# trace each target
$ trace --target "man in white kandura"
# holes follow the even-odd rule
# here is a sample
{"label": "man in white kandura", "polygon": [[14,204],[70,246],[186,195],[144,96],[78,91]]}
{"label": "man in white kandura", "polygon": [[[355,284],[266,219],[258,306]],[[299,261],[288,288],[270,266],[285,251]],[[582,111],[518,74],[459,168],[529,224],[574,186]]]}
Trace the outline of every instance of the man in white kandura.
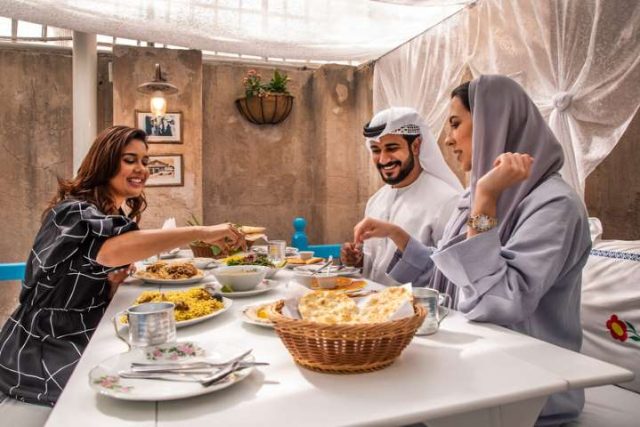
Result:
{"label": "man in white kandura", "polygon": [[[441,152],[423,119],[415,109],[404,107],[393,107],[377,113],[364,128],[365,142],[371,153],[372,159],[386,185],[379,189],[368,201],[364,216],[378,219],[396,224],[422,243],[436,245],[443,233],[445,226],[457,204],[462,188],[460,182],[445,162]],[[367,240],[362,248],[351,242],[344,243],[341,249],[341,259],[344,264],[363,267],[363,275],[368,279],[387,285],[398,284],[385,272],[397,248],[390,239],[373,239]]]}

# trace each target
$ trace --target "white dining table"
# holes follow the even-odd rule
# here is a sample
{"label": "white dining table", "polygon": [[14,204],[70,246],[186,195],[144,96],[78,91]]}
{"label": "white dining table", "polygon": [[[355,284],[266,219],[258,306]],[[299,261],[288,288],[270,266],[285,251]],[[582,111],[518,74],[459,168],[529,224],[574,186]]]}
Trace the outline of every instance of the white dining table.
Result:
{"label": "white dining table", "polygon": [[469,321],[459,312],[451,312],[441,324],[440,330],[431,336],[416,337],[391,367],[371,373],[339,375],[314,372],[296,365],[274,330],[244,323],[241,319],[242,306],[282,298],[292,286],[293,273],[282,269],[275,277],[280,283],[279,287],[265,294],[249,298],[236,298],[228,311],[204,322],[178,329],[178,340],[212,340],[245,348],[251,348],[256,359],[271,364],[255,369],[245,380],[225,389],[201,396],[172,401],[152,402],[123,401],[97,394],[89,385],[89,371],[103,360],[128,349],[116,336],[111,318],[117,313],[127,308],[142,291],[159,288],[136,281],[119,288],[48,420],[46,427],[67,427],[81,422],[92,427],[113,426],[271,426],[395,426],[424,422],[430,427],[500,426],[532,427],[549,394],[573,389],[629,381],[634,377],[630,371],[494,325]]}

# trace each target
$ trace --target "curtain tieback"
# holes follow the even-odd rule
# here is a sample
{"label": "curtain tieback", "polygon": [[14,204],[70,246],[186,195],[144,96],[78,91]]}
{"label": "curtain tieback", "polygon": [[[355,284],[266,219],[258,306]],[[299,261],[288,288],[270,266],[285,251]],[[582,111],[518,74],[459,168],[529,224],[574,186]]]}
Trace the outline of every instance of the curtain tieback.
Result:
{"label": "curtain tieback", "polygon": [[571,104],[573,97],[573,95],[567,92],[559,92],[553,96],[552,100],[553,102],[554,108],[561,112],[567,109]]}

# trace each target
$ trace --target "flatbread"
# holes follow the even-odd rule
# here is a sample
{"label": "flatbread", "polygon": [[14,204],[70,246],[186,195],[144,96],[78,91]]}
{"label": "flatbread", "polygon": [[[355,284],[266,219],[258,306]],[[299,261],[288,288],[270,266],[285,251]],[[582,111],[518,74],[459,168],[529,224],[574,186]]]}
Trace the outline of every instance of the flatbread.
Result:
{"label": "flatbread", "polygon": [[352,299],[341,293],[329,291],[313,291],[303,296],[299,302],[298,308],[303,319],[309,321],[333,325],[336,324],[346,324],[353,323],[357,320],[358,314],[358,309],[355,303]]}
{"label": "flatbread", "polygon": [[308,265],[318,263],[322,261],[324,261],[324,259],[319,257],[313,257],[307,260],[303,260],[302,258],[296,257],[286,257],[287,261],[289,264],[302,265]]}
{"label": "flatbread", "polygon": [[266,229],[265,227],[251,226],[241,226],[238,228],[240,232],[246,235],[255,234],[261,234],[265,233]]}
{"label": "flatbread", "polygon": [[400,287],[389,287],[380,292],[370,297],[363,308],[361,307],[358,318],[358,323],[379,323],[388,321],[391,316],[399,309],[401,305],[412,300],[412,295],[407,289]]}
{"label": "flatbread", "polygon": [[245,234],[244,237],[246,241],[249,241],[254,242],[260,239],[268,240],[266,234],[260,233],[253,233],[251,234]]}

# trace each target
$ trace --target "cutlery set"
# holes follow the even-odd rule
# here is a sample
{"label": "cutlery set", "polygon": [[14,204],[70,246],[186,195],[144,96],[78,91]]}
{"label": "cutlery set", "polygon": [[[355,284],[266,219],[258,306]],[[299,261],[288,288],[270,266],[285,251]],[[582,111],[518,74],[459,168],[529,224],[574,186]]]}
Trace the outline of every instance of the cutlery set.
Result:
{"label": "cutlery set", "polygon": [[263,362],[244,361],[244,360],[253,350],[249,350],[239,356],[231,359],[226,362],[216,363],[206,361],[163,363],[132,363],[130,370],[118,372],[118,375],[123,378],[187,382],[197,382],[205,387],[218,383],[237,371],[251,367],[258,366],[265,366],[270,364]]}

